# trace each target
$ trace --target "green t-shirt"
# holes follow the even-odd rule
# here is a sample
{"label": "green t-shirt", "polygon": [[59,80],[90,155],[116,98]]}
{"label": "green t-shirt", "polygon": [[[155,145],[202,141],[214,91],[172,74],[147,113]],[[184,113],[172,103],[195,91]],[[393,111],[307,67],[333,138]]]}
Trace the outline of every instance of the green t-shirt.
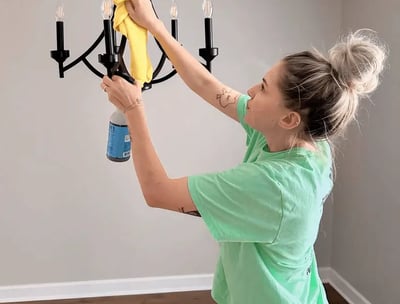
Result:
{"label": "green t-shirt", "polygon": [[331,175],[332,160],[329,144],[324,141],[317,142],[318,150],[314,152],[301,148],[294,148],[290,150],[270,153],[264,136],[259,132],[249,127],[244,121],[248,96],[242,95],[238,103],[238,117],[247,133],[247,150],[243,163],[232,169],[226,171],[189,177],[188,182],[189,191],[196,206],[212,235],[220,243],[220,255],[214,278],[212,295],[218,304],[301,304],[328,303],[322,282],[319,277],[313,246],[317,237],[324,202],[333,185]]}

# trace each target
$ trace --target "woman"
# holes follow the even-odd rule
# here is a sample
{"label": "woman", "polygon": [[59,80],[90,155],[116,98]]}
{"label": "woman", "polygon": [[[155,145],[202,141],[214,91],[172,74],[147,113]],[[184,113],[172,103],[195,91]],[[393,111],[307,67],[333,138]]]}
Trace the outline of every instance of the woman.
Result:
{"label": "woman", "polygon": [[214,279],[212,295],[218,304],[299,303],[327,303],[325,292],[318,274],[313,246],[316,239],[325,199],[332,189],[332,158],[330,150],[329,139],[343,131],[347,124],[354,119],[359,99],[372,92],[377,86],[385,58],[385,50],[371,39],[357,32],[333,47],[326,58],[316,50],[298,53],[283,58],[264,75],[258,84],[248,90],[248,95],[244,95],[224,85],[211,74],[174,39],[154,14],[149,0],[132,0],[126,3],[131,18],[137,23],[150,31],[161,44],[180,76],[191,89],[216,108],[242,124],[247,134],[247,151],[241,164],[227,171],[175,179],[169,178],[163,167],[151,142],[145,114],[140,85],[131,85],[120,77],[104,78],[101,86],[108,94],[110,101],[125,113],[132,139],[132,152],[135,169],[147,204],[152,207],[167,209],[194,215],[201,215],[213,236],[220,244],[220,256]]}

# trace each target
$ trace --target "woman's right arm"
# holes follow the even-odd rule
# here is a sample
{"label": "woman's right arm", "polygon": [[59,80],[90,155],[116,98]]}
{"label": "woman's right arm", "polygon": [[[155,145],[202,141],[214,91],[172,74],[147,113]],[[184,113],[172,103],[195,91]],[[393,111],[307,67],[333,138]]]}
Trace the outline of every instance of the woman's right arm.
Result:
{"label": "woman's right arm", "polygon": [[216,78],[195,58],[177,41],[174,39],[161,21],[155,17],[150,0],[133,0],[125,2],[131,17],[135,22],[149,30],[152,34],[160,43],[177,72],[189,88],[213,106],[233,119],[238,120],[237,113],[237,104],[240,93],[230,88],[222,83]]}

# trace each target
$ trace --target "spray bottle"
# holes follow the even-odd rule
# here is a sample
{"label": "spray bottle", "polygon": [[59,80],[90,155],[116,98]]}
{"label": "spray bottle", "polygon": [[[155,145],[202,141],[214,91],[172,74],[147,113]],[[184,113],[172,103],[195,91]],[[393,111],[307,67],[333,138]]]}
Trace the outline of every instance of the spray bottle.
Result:
{"label": "spray bottle", "polygon": [[[124,162],[130,160],[131,146],[130,136],[125,116],[117,107],[110,117],[109,126],[107,147],[107,151],[106,155],[109,160],[117,162]],[[135,80],[127,73],[118,71],[113,74],[124,78],[124,79],[133,84]]]}

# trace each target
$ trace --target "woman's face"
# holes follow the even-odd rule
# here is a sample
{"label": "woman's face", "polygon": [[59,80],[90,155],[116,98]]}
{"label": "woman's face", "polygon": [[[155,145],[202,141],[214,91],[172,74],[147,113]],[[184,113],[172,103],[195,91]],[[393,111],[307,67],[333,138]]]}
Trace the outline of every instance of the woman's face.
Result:
{"label": "woman's face", "polygon": [[283,63],[279,62],[268,71],[259,84],[257,84],[248,90],[248,95],[252,98],[248,101],[247,108],[247,112],[245,118],[245,122],[255,129],[265,134],[271,134],[270,132],[277,131],[280,127],[280,122],[291,110],[285,107],[282,95],[279,88],[279,81],[284,67]]}

